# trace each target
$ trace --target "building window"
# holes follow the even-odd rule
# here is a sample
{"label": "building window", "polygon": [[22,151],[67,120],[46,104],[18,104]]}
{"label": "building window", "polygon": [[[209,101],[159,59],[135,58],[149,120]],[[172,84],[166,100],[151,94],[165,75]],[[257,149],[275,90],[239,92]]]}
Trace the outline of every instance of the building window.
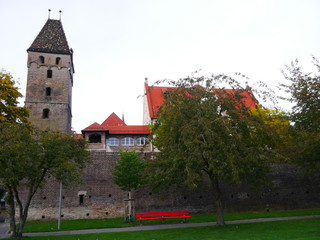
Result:
{"label": "building window", "polygon": [[119,141],[118,138],[108,138],[106,142],[108,146],[118,146],[119,145]]}
{"label": "building window", "polygon": [[89,137],[89,143],[101,143],[101,135],[99,134],[91,134]]}
{"label": "building window", "polygon": [[130,137],[125,137],[127,138],[123,138],[121,141],[122,146],[133,146],[134,144],[134,139]]}
{"label": "building window", "polygon": [[49,118],[49,114],[50,110],[48,109],[43,109],[42,118],[45,119]]}
{"label": "building window", "polygon": [[139,137],[139,139],[138,137],[136,141],[138,146],[140,146],[144,145],[148,143],[148,138],[144,137]]}
{"label": "building window", "polygon": [[60,56],[59,58],[58,56],[56,59],[56,65],[60,65],[59,64],[61,60]]}
{"label": "building window", "polygon": [[45,60],[43,56],[39,56],[39,61],[41,64],[45,64],[44,63]]}
{"label": "building window", "polygon": [[52,88],[48,87],[46,89],[46,96],[51,96],[51,89]]}
{"label": "building window", "polygon": [[52,70],[47,70],[47,78],[52,78]]}

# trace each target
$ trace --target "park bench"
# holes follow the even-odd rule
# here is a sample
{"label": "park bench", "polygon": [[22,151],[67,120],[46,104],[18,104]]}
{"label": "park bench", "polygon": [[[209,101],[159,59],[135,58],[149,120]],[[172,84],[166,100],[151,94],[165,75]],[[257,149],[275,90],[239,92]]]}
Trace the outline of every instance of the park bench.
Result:
{"label": "park bench", "polygon": [[191,217],[188,210],[182,210],[180,211],[171,211],[153,212],[146,212],[136,213],[136,220],[141,222],[142,221],[144,220],[148,220],[161,219],[163,223],[164,219],[165,219],[184,218],[184,222],[186,222],[186,219]]}

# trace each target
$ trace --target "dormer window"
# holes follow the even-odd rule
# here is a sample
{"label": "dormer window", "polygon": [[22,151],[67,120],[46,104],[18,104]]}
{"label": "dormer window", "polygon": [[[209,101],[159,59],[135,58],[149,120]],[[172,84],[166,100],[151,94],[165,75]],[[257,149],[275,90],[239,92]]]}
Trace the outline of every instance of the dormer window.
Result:
{"label": "dormer window", "polygon": [[52,70],[47,70],[47,78],[52,78]]}
{"label": "dormer window", "polygon": [[56,65],[59,65],[61,60],[60,56],[59,58],[58,56],[56,59]]}
{"label": "dormer window", "polygon": [[46,89],[45,95],[46,93],[46,96],[49,96],[47,97],[51,96],[51,89],[52,88],[48,87]]}
{"label": "dormer window", "polygon": [[44,64],[45,58],[43,56],[39,56],[39,62],[42,64]]}

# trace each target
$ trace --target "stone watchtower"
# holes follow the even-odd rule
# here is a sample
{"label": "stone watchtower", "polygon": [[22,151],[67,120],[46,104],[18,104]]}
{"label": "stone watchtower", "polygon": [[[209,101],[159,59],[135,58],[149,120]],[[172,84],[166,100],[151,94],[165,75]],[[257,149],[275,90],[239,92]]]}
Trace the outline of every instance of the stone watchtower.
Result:
{"label": "stone watchtower", "polygon": [[71,133],[71,126],[72,110],[71,112],[73,77],[74,72],[73,61],[73,51],[69,48],[67,40],[60,20],[48,19],[44,26],[32,44],[27,50],[28,54],[28,68],[27,85],[25,105],[30,112],[29,120],[36,126],[43,130],[50,128],[50,129],[58,131],[62,133]]}

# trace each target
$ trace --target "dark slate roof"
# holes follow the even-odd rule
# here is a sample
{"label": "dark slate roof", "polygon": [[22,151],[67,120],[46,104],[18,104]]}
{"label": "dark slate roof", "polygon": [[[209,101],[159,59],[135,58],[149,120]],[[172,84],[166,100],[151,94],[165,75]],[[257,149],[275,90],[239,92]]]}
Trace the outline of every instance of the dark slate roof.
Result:
{"label": "dark slate roof", "polygon": [[72,53],[69,48],[68,44],[62,25],[61,21],[59,20],[48,19],[46,23],[32,44],[27,50],[28,51],[42,52],[49,53],[68,54],[72,54]]}

